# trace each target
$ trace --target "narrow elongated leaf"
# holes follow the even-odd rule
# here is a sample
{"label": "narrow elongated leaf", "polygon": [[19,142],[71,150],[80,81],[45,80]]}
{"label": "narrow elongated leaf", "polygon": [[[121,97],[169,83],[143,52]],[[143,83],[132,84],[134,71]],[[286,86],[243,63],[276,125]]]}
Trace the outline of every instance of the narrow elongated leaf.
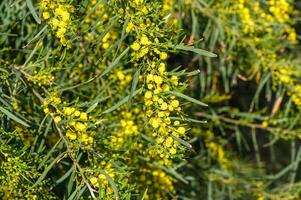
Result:
{"label": "narrow elongated leaf", "polygon": [[149,142],[154,144],[155,142],[153,139],[146,135],[142,133],[141,135],[143,139],[144,139]]}
{"label": "narrow elongated leaf", "polygon": [[188,184],[188,181],[180,174],[173,169],[167,169],[166,171],[175,177],[179,180],[186,184]]}
{"label": "narrow elongated leaf", "polygon": [[[100,43],[102,40],[114,26],[117,22],[118,20],[119,19],[114,19],[110,25],[110,26],[107,27],[102,33],[97,40],[96,44]],[[95,27],[97,27],[96,25]]]}
{"label": "narrow elongated leaf", "polygon": [[101,75],[102,76],[103,76],[109,72],[111,70],[118,64],[122,57],[126,55],[129,50],[129,47],[127,47],[112,63],[105,69]]}
{"label": "narrow elongated leaf", "polygon": [[186,100],[191,102],[202,106],[206,106],[207,107],[208,105],[200,101],[188,96],[178,92],[172,91],[168,92],[170,93],[181,98],[186,99]]}
{"label": "narrow elongated leaf", "polygon": [[[76,171],[75,170],[74,171],[72,171],[72,174],[71,174],[67,185],[67,194],[70,195],[70,198],[67,199],[70,199],[71,198],[73,200],[74,199],[74,197],[73,198],[71,198],[74,195],[75,196],[77,194],[77,190],[80,190],[78,189],[79,187],[76,187],[75,191],[72,193],[73,190],[73,186],[76,185],[74,183],[75,182]],[[86,185],[84,185],[85,186],[84,188],[88,187]]]}
{"label": "narrow elongated leaf", "polygon": [[203,124],[208,122],[205,120],[198,120],[190,118],[184,118],[184,122],[185,121],[193,123],[200,123]]}
{"label": "narrow elongated leaf", "polygon": [[142,200],[144,200],[146,197],[146,193],[147,195],[148,188],[146,188],[141,199]]}
{"label": "narrow elongated leaf", "polygon": [[23,65],[23,69],[26,65],[27,67],[27,65],[33,57],[38,49],[39,49],[40,44],[41,40],[41,38],[37,43],[34,48],[31,52],[31,53]]}
{"label": "narrow elongated leaf", "polygon": [[4,108],[0,106],[0,111],[6,115],[11,119],[27,127],[31,126],[30,125],[18,117],[16,116],[12,113]]}
{"label": "narrow elongated leaf", "polygon": [[41,22],[41,20],[36,13],[35,8],[34,8],[31,0],[26,0],[26,3],[33,17],[38,24],[42,23]]}
{"label": "narrow elongated leaf", "polygon": [[80,184],[80,186],[75,189],[77,190],[74,190],[72,194],[69,196],[68,200],[74,200],[77,194],[80,193],[80,194],[84,192],[86,189],[87,185],[83,185],[82,187]]}
{"label": "narrow elongated leaf", "polygon": [[118,41],[117,44],[118,44],[117,48],[116,53],[114,56],[114,58],[117,56],[121,47],[122,43],[126,37],[127,36],[126,31],[126,29],[128,25],[129,20],[128,17],[124,23],[122,31],[121,37]]}
{"label": "narrow elongated leaf", "polygon": [[[128,102],[130,95],[127,96],[120,101],[118,102],[112,107],[103,112],[104,113],[106,114],[107,113],[111,112],[115,110],[125,103]],[[133,96],[134,96],[139,93],[142,89],[141,87],[140,89],[136,90],[133,94]]]}
{"label": "narrow elongated leaf", "polygon": [[58,179],[55,183],[58,184],[62,182],[69,177],[74,170],[74,167],[71,167],[62,177]]}
{"label": "narrow elongated leaf", "polygon": [[171,135],[172,138],[173,136],[173,139],[177,140],[179,143],[190,149],[192,149],[192,145],[185,141],[179,138],[174,136],[175,135]]}
{"label": "narrow elongated leaf", "polygon": [[175,45],[174,48],[178,50],[190,51],[198,54],[203,56],[212,57],[217,57],[217,55],[208,51],[202,49],[196,48],[192,46],[188,46],[180,44],[181,45]]}
{"label": "narrow elongated leaf", "polygon": [[106,74],[116,66],[124,55],[129,51],[129,47],[127,47],[111,64],[100,74],[99,74],[88,80],[79,84],[65,88],[60,89],[60,93],[61,92],[73,89],[87,84],[91,82],[100,77],[104,76]]}
{"label": "narrow elongated leaf", "polygon": [[61,154],[51,162],[51,163],[44,171],[39,178],[35,183],[33,186],[34,187],[36,186],[43,181],[43,180],[51,169],[57,162],[58,161],[66,154],[64,153]]}
{"label": "narrow elongated leaf", "polygon": [[41,169],[48,160],[52,154],[62,141],[61,137],[56,143],[49,151],[46,156],[45,155],[42,161],[41,161],[38,167],[38,170]]}
{"label": "narrow elongated leaf", "polygon": [[183,73],[187,76],[194,76],[198,74],[200,74],[200,70],[194,70],[194,71]]}
{"label": "narrow elongated leaf", "polygon": [[106,176],[106,178],[110,184],[114,192],[116,199],[119,199],[118,190],[115,183],[111,177],[103,170],[99,170],[100,172],[101,173]]}
{"label": "narrow elongated leaf", "polygon": [[158,166],[157,167],[162,169],[175,177],[179,180],[186,184],[188,184],[188,181],[184,178],[183,178],[181,174],[178,173],[175,169],[171,168],[169,168],[165,167],[158,163],[154,163],[154,165]]}
{"label": "narrow elongated leaf", "polygon": [[96,102],[90,106],[87,110],[86,113],[90,113],[92,111],[97,107],[98,103],[99,102]]}
{"label": "narrow elongated leaf", "polygon": [[107,97],[99,98],[101,99],[94,100],[90,107],[87,109],[86,113],[90,113],[91,112],[96,108],[99,103],[104,101],[108,99],[109,97],[108,95]]}
{"label": "narrow elongated leaf", "polygon": [[24,46],[25,47],[26,47],[30,44],[32,44],[30,43],[38,39],[46,30],[48,26],[49,25],[45,25],[38,34],[37,34],[28,42],[29,43]]}
{"label": "narrow elongated leaf", "polygon": [[130,105],[131,98],[132,100],[133,95],[136,90],[138,83],[141,69],[140,67],[135,73],[134,76],[132,83],[131,91],[129,97],[128,102]]}

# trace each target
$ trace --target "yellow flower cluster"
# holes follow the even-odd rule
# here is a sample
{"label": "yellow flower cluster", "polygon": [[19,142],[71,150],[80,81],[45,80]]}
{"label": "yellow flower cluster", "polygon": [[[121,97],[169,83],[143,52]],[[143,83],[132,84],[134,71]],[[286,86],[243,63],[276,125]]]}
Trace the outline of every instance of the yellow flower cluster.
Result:
{"label": "yellow flower cluster", "polygon": [[[127,32],[137,31],[138,33],[136,39],[131,46],[133,51],[131,55],[134,61],[137,61],[142,58],[146,55],[150,55],[152,56],[156,55],[162,60],[167,59],[167,53],[157,48],[160,44],[159,37],[156,37],[156,32],[160,32],[160,29],[156,23],[152,22],[151,18],[144,17],[151,12],[153,5],[148,4],[141,2],[130,2],[131,7],[129,7],[127,11],[131,14],[130,17],[130,21],[127,28]],[[132,23],[136,22],[137,24]],[[137,29],[134,28],[137,27]],[[162,5],[157,5],[160,6]]]}
{"label": "yellow flower cluster", "polygon": [[[257,63],[252,63],[251,62],[252,67],[247,69],[250,72],[255,71],[258,66],[262,67],[264,72],[272,72],[273,83],[274,85],[283,84],[287,89],[287,94],[291,97],[293,102],[299,107],[301,106],[300,84],[298,80],[299,75],[295,73],[299,70],[295,70],[292,65],[288,65],[283,61],[279,60],[277,50],[280,50],[273,47],[265,47],[265,36],[268,40],[272,38],[271,35],[276,39],[275,43],[285,39],[286,42],[297,43],[297,35],[295,30],[293,27],[294,22],[290,16],[295,14],[291,4],[288,0],[268,0],[264,2],[241,0],[239,0],[237,4],[235,1],[229,11],[230,16],[237,15],[240,17],[242,24],[243,39],[241,42],[241,46],[246,47],[251,47],[254,52],[257,59]],[[275,30],[275,26],[277,26],[277,32],[272,32]],[[249,63],[243,63],[249,65]]]}
{"label": "yellow flower cluster", "polygon": [[102,48],[105,50],[109,48],[118,38],[118,36],[117,32],[116,32],[113,30],[112,30],[106,34],[102,39]]}
{"label": "yellow flower cluster", "polygon": [[142,168],[140,171],[141,174],[139,180],[142,184],[143,186],[148,188],[152,188],[154,193],[153,195],[149,195],[147,192],[144,196],[146,200],[157,199],[163,199],[161,200],[170,199],[166,196],[165,196],[164,192],[169,191],[174,192],[175,190],[173,186],[172,180],[170,176],[165,172],[161,169],[151,168]]}
{"label": "yellow flower cluster", "polygon": [[160,61],[158,63],[152,62],[148,72],[145,76],[145,82],[146,90],[144,93],[144,101],[146,117],[148,118],[151,130],[150,137],[154,138],[157,144],[156,147],[150,149],[150,154],[151,156],[160,158],[160,163],[166,165],[170,164],[170,158],[174,156],[177,152],[177,148],[179,144],[176,138],[185,136],[186,131],[185,127],[181,124],[179,120],[172,121],[170,116],[177,115],[181,115],[181,110],[180,103],[174,95],[166,95],[172,88],[176,88],[179,84],[178,78],[175,76],[169,76],[166,70],[166,64]]}
{"label": "yellow flower cluster", "polygon": [[[164,0],[163,3],[162,10],[163,10],[162,14],[163,14],[162,18],[163,17],[167,16],[168,17],[164,19],[167,19],[168,24],[169,24],[175,28],[180,28],[180,20],[177,18],[179,17],[177,11],[178,13],[178,5],[173,1],[168,0]],[[184,2],[184,4],[187,4],[187,2]]]}
{"label": "yellow flower cluster", "polygon": [[72,107],[65,107],[64,110],[64,118],[71,121],[68,124],[68,129],[66,133],[67,138],[72,141],[77,139],[80,143],[82,143],[86,145],[93,145],[94,140],[93,137],[96,133],[92,131],[87,131],[87,125],[88,117],[86,113],[85,112],[81,112]]}
{"label": "yellow flower cluster", "polygon": [[174,2],[172,1],[164,0],[163,3],[163,10],[165,11],[169,11],[173,8]]}
{"label": "yellow flower cluster", "polygon": [[108,175],[113,181],[115,178],[115,171],[111,164],[105,161],[102,161],[100,164],[99,168],[103,170],[106,174],[101,173],[97,172],[90,177],[89,180],[91,184],[94,188],[101,188],[105,190],[105,193],[107,197],[112,195],[113,194],[113,190],[109,183],[108,178],[105,176]]}
{"label": "yellow flower cluster", "polygon": [[[94,141],[93,136],[94,138],[95,132],[93,131],[88,131],[87,129],[87,125],[89,118],[87,114],[88,113],[82,112],[72,107],[67,107],[63,105],[59,105],[61,104],[61,100],[57,95],[56,93],[52,94],[49,98],[44,100],[43,104],[44,108],[44,113],[49,114],[53,117],[55,123],[58,124],[63,125],[61,124],[65,125],[63,126],[66,132],[66,136],[70,141],[75,142],[75,145],[81,144],[86,145],[82,147],[84,148],[88,148],[93,146]],[[63,106],[63,107],[62,111],[60,108]]]}
{"label": "yellow flower cluster", "polygon": [[287,39],[291,42],[295,44],[296,42],[297,44],[297,34],[295,29],[289,26],[287,26],[285,30],[285,31],[287,35]]}
{"label": "yellow flower cluster", "polygon": [[[168,59],[167,58],[168,56],[166,52],[162,52],[157,48],[153,48],[153,43],[144,33],[142,36],[131,45],[131,48],[135,51],[130,55],[132,56],[134,60],[138,60],[148,54],[152,56],[154,55],[154,53],[162,60]],[[160,43],[158,38],[155,38],[154,40],[154,44],[157,45],[161,44]]]}
{"label": "yellow flower cluster", "polygon": [[229,165],[230,161],[228,159],[226,155],[223,146],[219,143],[221,142],[215,141],[215,137],[213,132],[209,130],[208,130],[204,133],[203,134],[205,139],[205,143],[206,147],[210,150],[210,154],[211,158],[217,161],[223,170],[229,170]]}
{"label": "yellow flower cluster", "polygon": [[130,74],[126,74],[126,72],[121,68],[122,69],[118,69],[114,70],[114,71],[110,76],[111,79],[115,81],[116,81],[123,86],[125,86],[129,84],[132,80],[132,75]]}
{"label": "yellow flower cluster", "polygon": [[239,0],[239,2],[237,4],[238,9],[240,10],[239,13],[239,14],[241,18],[242,23],[244,26],[243,32],[246,33],[254,33],[255,29],[254,24],[255,26],[255,24],[250,13],[250,9],[247,7],[245,7],[245,0]]}
{"label": "yellow flower cluster", "polygon": [[[107,27],[106,27],[105,23],[109,18],[111,10],[111,8],[107,8],[105,3],[104,2],[100,3],[99,1],[95,0],[88,4],[87,12],[90,14],[85,18],[83,28],[85,33],[84,38],[87,42],[91,42],[95,43],[99,38],[100,34],[98,33],[101,33],[105,31]],[[105,50],[109,49],[112,45],[118,38],[119,36],[117,32],[114,28],[112,28],[105,34],[101,40],[101,47],[104,51]],[[92,27],[90,26],[94,26],[93,30],[89,31],[86,31]],[[97,21],[96,25],[95,21]]]}
{"label": "yellow flower cluster", "polygon": [[[138,127],[136,124],[135,119],[132,113],[130,112],[123,111],[120,113],[121,115],[119,123],[119,126],[118,126],[116,131],[112,137],[110,143],[114,149],[120,149],[125,147],[124,143],[130,138],[138,135]],[[139,110],[135,109],[135,114],[138,114]]]}
{"label": "yellow flower cluster", "polygon": [[[23,159],[22,161],[22,156],[14,156],[9,153],[5,153],[3,148],[0,153],[1,156],[0,169],[2,176],[0,176],[1,187],[0,190],[3,195],[1,196],[3,200],[18,199],[30,199],[37,200],[39,191],[31,188],[30,189],[31,185],[27,184],[30,177],[34,176],[36,172],[31,166],[27,166]],[[24,189],[25,193],[19,193]],[[46,194],[49,199],[53,199]]]}
{"label": "yellow flower cluster", "polygon": [[129,21],[131,22],[128,22],[128,24],[126,28],[126,33],[130,33],[130,32],[134,31],[135,27],[136,26],[132,23],[134,22]]}
{"label": "yellow flower cluster", "polygon": [[49,114],[49,113],[53,116],[54,116],[54,112],[55,114],[57,109],[54,107],[50,107],[52,108],[48,107],[53,104],[53,105],[58,106],[62,102],[60,98],[59,98],[57,93],[55,92],[53,92],[48,98],[43,101],[44,112],[45,114]]}
{"label": "yellow flower cluster", "polygon": [[[186,130],[182,124],[177,120],[173,122],[170,117],[174,113],[180,113],[181,111],[180,103],[175,96],[171,95],[166,95],[170,88],[178,85],[178,80],[176,76],[171,77],[167,76],[166,68],[164,63],[161,63],[157,66],[153,66],[154,70],[146,75],[146,81],[147,89],[144,94],[144,102],[146,111],[146,115],[149,119],[149,122],[153,130],[152,137],[155,138],[158,148],[151,150],[151,155],[157,155],[162,158],[162,162],[167,165],[168,159],[175,154],[176,154],[177,150],[178,142],[173,138],[181,137],[185,136]],[[158,70],[157,74],[154,73]]]}
{"label": "yellow flower cluster", "polygon": [[223,169],[225,165],[226,164],[228,163],[228,161],[225,157],[225,153],[221,145],[218,144],[214,142],[208,142],[210,143],[206,143],[207,148],[211,150],[210,151],[212,158],[216,159],[221,165]]}
{"label": "yellow flower cluster", "polygon": [[[21,175],[18,169],[16,169],[15,164],[20,162],[22,160],[18,157],[12,157],[8,154],[4,153],[3,155],[5,156],[6,161],[2,162],[1,163],[1,169],[5,170],[4,172],[10,175],[8,176],[12,178],[10,179],[5,180],[9,182],[9,186],[8,191],[6,192],[10,193],[14,193],[13,192],[12,190],[11,192],[9,188],[13,188],[17,188],[22,178],[22,173]],[[4,182],[6,177],[2,177],[1,175],[0,180]]]}
{"label": "yellow flower cluster", "polygon": [[52,74],[44,70],[40,70],[39,72],[35,71],[34,70],[34,74],[29,77],[29,80],[33,82],[33,83],[38,85],[39,86],[49,86],[53,85],[54,81],[54,76],[50,75]]}
{"label": "yellow flower cluster", "polygon": [[[259,42],[260,38],[256,36],[259,34],[272,32],[274,24],[278,23],[282,24],[280,33],[281,32],[286,35],[287,35],[287,39],[293,43],[296,42],[296,34],[295,30],[291,26],[292,22],[290,20],[290,16],[293,12],[292,6],[290,4],[287,0],[269,0],[265,3],[261,3],[257,1],[254,2],[245,0],[239,0],[238,3],[234,2],[233,6],[228,9],[230,13],[238,14],[241,20],[242,26],[242,30],[244,34],[252,36],[253,42]],[[265,9],[266,6],[269,9]]]}
{"label": "yellow flower cluster", "polygon": [[291,66],[280,66],[282,67],[275,66],[274,68],[273,75],[274,75],[273,77],[275,81],[275,82],[279,82],[284,84],[293,85],[294,83],[294,81],[292,77],[294,74],[295,73],[291,70]]}
{"label": "yellow flower cluster", "polygon": [[16,125],[14,128],[15,128],[15,133],[17,133],[17,134],[25,146],[29,147],[33,142],[34,141],[34,137],[33,136],[31,132],[30,134],[30,131],[26,129],[25,130],[23,126],[22,128]]}
{"label": "yellow flower cluster", "polygon": [[289,19],[289,15],[292,11],[292,7],[287,0],[268,0],[267,3],[269,6],[269,10],[273,15],[276,20],[281,23],[286,23]]}
{"label": "yellow flower cluster", "polygon": [[[300,91],[301,87],[300,80],[301,75],[300,73],[292,63],[290,63],[286,60],[285,59],[277,60],[277,55],[275,52],[271,52],[266,50],[261,50],[256,52],[257,54],[258,60],[260,60],[261,65],[264,66],[264,71],[271,71],[272,75],[273,83],[276,86],[281,84],[285,86],[287,95],[291,97],[294,104],[300,109],[301,109],[301,95]],[[265,123],[264,123],[263,125],[269,125]]]}
{"label": "yellow flower cluster", "polygon": [[69,44],[68,40],[66,35],[71,33],[73,29],[73,24],[71,15],[74,11],[75,10],[73,6],[69,4],[64,0],[55,1],[49,0],[42,0],[40,3],[40,7],[42,11],[42,13],[43,19],[48,21],[48,22],[51,26],[52,30],[56,32],[56,37],[60,39],[61,44],[65,46]]}
{"label": "yellow flower cluster", "polygon": [[295,104],[296,105],[297,105],[300,110],[301,108],[301,92],[300,94],[301,89],[301,85],[299,84],[295,85],[294,85],[291,90],[288,94],[291,95],[292,99]]}
{"label": "yellow flower cluster", "polygon": [[[89,14],[89,16],[85,18],[85,23],[90,25],[94,22],[103,14],[102,19],[99,21],[98,22],[99,25],[101,25],[101,21],[104,21],[109,19],[109,15],[108,13],[104,13],[105,9],[105,4],[100,2],[96,0],[91,0],[91,1],[88,5],[87,11]],[[96,6],[95,8],[96,4],[98,4],[97,7]]]}
{"label": "yellow flower cluster", "polygon": [[[145,145],[137,143],[137,150],[141,151],[140,146],[143,149],[148,148],[148,151],[141,152],[145,158],[164,166],[169,167],[174,166],[173,159],[181,154],[182,147],[179,142],[179,138],[184,138],[187,131],[184,124],[180,123],[182,115],[180,103],[176,96],[170,94],[170,91],[178,90],[181,85],[177,76],[169,75],[165,61],[168,57],[167,49],[170,44],[166,42],[169,34],[164,27],[167,26],[168,20],[165,19],[166,11],[161,3],[155,2],[150,3],[142,0],[137,1],[129,1],[125,12],[130,20],[126,31],[132,34],[135,39],[131,45],[131,60],[135,67],[139,66],[143,68],[143,72],[139,79],[143,84],[143,110],[144,114],[139,116],[144,119],[142,119],[144,127],[139,132],[143,133],[151,142]],[[149,184],[149,190],[145,195],[147,199],[168,199],[168,192],[173,192],[173,186],[171,177],[156,166],[151,166],[151,171],[143,172],[141,178]],[[155,7],[161,9],[155,14],[151,14]],[[158,186],[153,184],[158,182]],[[169,5],[165,4],[165,8]],[[144,125],[147,121],[147,126]],[[164,23],[158,23],[159,21]]]}
{"label": "yellow flower cluster", "polygon": [[299,81],[300,80],[300,76],[301,74],[296,71],[292,65],[285,65],[285,62],[284,65],[274,65],[273,70],[273,78],[276,84],[283,84],[287,89],[287,93],[290,97],[291,95],[292,100],[296,106],[300,109],[301,109],[301,85]]}

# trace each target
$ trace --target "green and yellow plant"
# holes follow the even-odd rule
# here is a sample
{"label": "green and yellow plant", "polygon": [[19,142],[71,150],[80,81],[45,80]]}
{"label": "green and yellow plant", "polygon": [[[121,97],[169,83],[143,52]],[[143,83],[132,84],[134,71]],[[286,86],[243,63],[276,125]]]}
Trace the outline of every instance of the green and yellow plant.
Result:
{"label": "green and yellow plant", "polygon": [[9,0],[0,2],[0,38],[0,199],[9,199],[199,199],[300,199],[300,176],[298,172],[301,152],[299,143],[301,123],[299,113],[301,106],[298,28],[298,3],[287,0],[153,0],[135,0],[131,1],[117,0],[36,0],[16,1]]}

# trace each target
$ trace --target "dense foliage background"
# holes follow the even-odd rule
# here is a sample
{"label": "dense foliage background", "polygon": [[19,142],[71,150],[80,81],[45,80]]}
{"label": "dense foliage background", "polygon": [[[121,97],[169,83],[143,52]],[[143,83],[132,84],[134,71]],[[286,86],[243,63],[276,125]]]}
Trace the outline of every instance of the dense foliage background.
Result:
{"label": "dense foliage background", "polygon": [[301,160],[300,136],[301,132],[301,76],[298,29],[299,25],[299,1],[281,0],[95,0],[2,0],[0,4],[0,199],[183,199],[259,199],[301,199],[301,177],[299,164]]}

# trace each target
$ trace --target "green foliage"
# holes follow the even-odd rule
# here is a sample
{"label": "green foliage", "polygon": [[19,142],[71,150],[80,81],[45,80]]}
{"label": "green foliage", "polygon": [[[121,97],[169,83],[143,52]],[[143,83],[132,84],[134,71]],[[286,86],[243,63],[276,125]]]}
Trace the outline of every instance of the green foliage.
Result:
{"label": "green foliage", "polygon": [[198,199],[300,199],[300,175],[298,171],[301,153],[299,141],[300,136],[301,78],[298,54],[299,43],[296,31],[298,18],[297,3],[286,0],[136,0],[132,1],[114,0],[59,0],[19,1],[8,0],[0,2],[0,48],[0,199]]}

